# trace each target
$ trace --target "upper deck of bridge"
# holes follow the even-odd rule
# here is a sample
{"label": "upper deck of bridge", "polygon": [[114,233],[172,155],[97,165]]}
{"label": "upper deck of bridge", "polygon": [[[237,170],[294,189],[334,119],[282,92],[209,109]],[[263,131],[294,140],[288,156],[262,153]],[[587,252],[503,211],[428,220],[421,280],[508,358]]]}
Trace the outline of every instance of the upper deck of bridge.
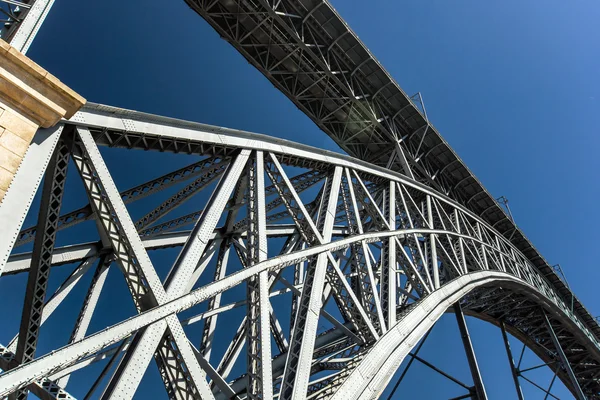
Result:
{"label": "upper deck of bridge", "polygon": [[[258,69],[343,149],[350,155],[375,164],[413,175],[418,180],[457,200],[481,217],[515,245],[547,278],[568,303],[572,300],[574,309],[599,339],[600,326],[537,250],[439,133],[328,2],[320,0],[257,0],[253,1],[215,0],[186,0],[187,4],[205,19],[253,65]],[[396,142],[402,150],[406,162],[396,155]]]}

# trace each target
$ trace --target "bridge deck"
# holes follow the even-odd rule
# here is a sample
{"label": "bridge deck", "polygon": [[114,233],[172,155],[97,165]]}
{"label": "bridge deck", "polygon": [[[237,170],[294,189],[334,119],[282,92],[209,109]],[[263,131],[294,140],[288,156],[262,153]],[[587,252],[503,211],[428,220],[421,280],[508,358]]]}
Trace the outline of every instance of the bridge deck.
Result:
{"label": "bridge deck", "polygon": [[[575,311],[595,335],[600,339],[600,326],[531,243],[438,132],[424,117],[414,104],[329,3],[319,0],[247,1],[225,0],[186,0],[189,6],[199,14],[277,87],[350,155],[373,163],[413,175],[417,179],[452,197],[480,216],[514,244],[544,274],[566,301],[571,302],[572,296]],[[396,142],[400,145],[409,167],[395,156]]]}

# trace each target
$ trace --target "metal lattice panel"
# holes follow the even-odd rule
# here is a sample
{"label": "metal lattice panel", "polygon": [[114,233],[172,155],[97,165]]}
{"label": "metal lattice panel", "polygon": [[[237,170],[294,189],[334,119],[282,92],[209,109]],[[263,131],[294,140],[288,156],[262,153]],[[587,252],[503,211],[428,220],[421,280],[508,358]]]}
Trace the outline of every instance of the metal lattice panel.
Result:
{"label": "metal lattice panel", "polygon": [[349,154],[360,159],[404,173],[448,195],[477,214],[517,246],[564,297],[572,296],[574,308],[589,329],[600,339],[600,326],[578,299],[571,292],[550,266],[443,138],[334,9],[327,0],[186,0],[187,4],[200,15],[225,39],[340,146]]}
{"label": "metal lattice panel", "polygon": [[0,0],[0,31],[0,39],[9,43],[20,52],[25,53],[31,44],[53,4],[55,0]]}
{"label": "metal lattice panel", "polygon": [[[44,398],[66,398],[70,374],[100,362],[105,365],[87,395],[106,382],[101,398],[131,398],[154,359],[169,398],[371,398],[380,394],[399,365],[417,343],[448,308],[455,310],[468,337],[462,312],[492,322],[517,337],[546,362],[561,365],[555,374],[577,397],[598,398],[600,391],[600,343],[566,298],[512,242],[482,218],[453,199],[399,173],[345,156],[266,136],[165,118],[91,103],[70,120],[53,130],[39,131],[16,176],[20,191],[9,190],[0,207],[0,215],[7,221],[0,268],[6,274],[20,274],[39,264],[43,273],[30,274],[31,285],[42,285],[56,266],[74,263],[73,270],[51,296],[41,296],[41,304],[31,293],[24,312],[36,311],[35,328],[23,330],[0,353],[0,395],[33,393]],[[120,193],[97,146],[191,154],[203,159]],[[44,355],[36,354],[36,342],[31,340],[87,273],[92,275],[68,341],[59,349]],[[109,269],[118,270],[138,313],[94,334],[87,332],[102,297],[113,294],[103,289]],[[69,156],[85,188],[90,204],[60,215],[60,195]],[[74,226],[64,216],[81,215],[74,221],[93,220],[98,228],[98,241],[54,247],[51,235]],[[44,172],[46,177],[42,192],[52,194],[42,201],[37,228],[20,228],[30,205],[22,198],[36,192]],[[160,280],[148,252],[166,248],[181,248],[164,282]],[[162,218],[200,193],[209,194],[196,212],[166,221]],[[141,199],[154,200],[155,208],[135,223],[125,205]],[[223,353],[215,352],[214,343],[226,330],[233,339]],[[185,329],[198,322],[203,324],[197,349]],[[246,309],[240,324],[223,323],[229,310]],[[31,253],[11,254],[12,247],[25,243],[34,236],[34,249]],[[481,378],[473,371],[474,386],[467,389],[486,397]],[[170,196],[155,196],[175,184],[183,185]],[[20,343],[30,343],[27,359],[17,351]],[[205,275],[210,283],[198,284]],[[472,350],[466,354],[476,363]]]}

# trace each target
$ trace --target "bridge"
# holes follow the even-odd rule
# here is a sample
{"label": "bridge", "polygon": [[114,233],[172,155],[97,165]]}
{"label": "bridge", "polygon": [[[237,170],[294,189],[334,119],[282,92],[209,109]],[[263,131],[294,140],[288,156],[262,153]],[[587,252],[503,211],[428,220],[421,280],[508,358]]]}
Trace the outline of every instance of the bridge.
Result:
{"label": "bridge", "polygon": [[[0,218],[7,223],[0,234],[0,271],[4,275],[30,273],[20,332],[0,350],[0,396],[24,397],[29,390],[41,398],[69,398],[66,386],[71,373],[101,361],[106,365],[88,396],[107,378],[101,398],[132,398],[153,357],[157,364],[170,398],[375,398],[381,394],[406,356],[418,360],[417,347],[444,312],[454,312],[461,331],[473,381],[465,397],[487,398],[463,314],[486,320],[517,338],[548,365],[558,365],[556,375],[577,399],[600,397],[600,326],[421,112],[327,2],[314,0],[256,1],[190,1],[185,2],[350,155],[342,155],[267,136],[89,103],[67,120],[37,132],[0,207]],[[120,193],[116,186],[97,146],[202,156],[201,160]],[[94,275],[68,344],[48,354],[34,357],[40,328],[86,272]],[[138,314],[94,334],[86,333],[111,264],[122,272]],[[6,26],[2,34],[25,52],[51,3],[37,0],[22,19]],[[245,315],[221,360],[210,360],[220,314],[244,306]],[[75,165],[90,203],[67,213],[60,210],[69,160]],[[98,228],[98,241],[55,247],[56,232],[93,220]],[[162,283],[148,252],[164,248],[182,248],[167,277]],[[46,296],[43,280],[55,267],[76,263],[72,273],[52,296]],[[163,217],[200,192],[207,195],[203,209],[166,221]],[[41,206],[37,226],[21,226],[43,177]],[[155,199],[156,208],[139,219],[132,218],[127,205],[142,199]],[[202,323],[201,345],[197,349],[188,338],[183,327]],[[514,358],[507,345],[517,395],[522,398]],[[158,193],[180,183],[183,188],[162,202]],[[245,374],[230,376],[245,349]],[[31,253],[12,250],[33,241]],[[284,311],[274,300],[290,297]],[[190,317],[188,311],[205,304],[204,310]],[[209,274],[212,282],[197,286],[198,281]],[[224,293],[238,297],[223,303]],[[30,314],[42,316],[31,324]]]}

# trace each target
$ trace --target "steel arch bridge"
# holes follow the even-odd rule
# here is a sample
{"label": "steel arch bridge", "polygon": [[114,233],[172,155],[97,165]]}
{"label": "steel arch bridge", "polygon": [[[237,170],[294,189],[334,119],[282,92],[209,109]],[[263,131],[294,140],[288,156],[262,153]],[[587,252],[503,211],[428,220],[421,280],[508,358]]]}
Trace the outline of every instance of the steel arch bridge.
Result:
{"label": "steel arch bridge", "polygon": [[[0,348],[0,397],[21,398],[30,391],[41,398],[73,398],[65,389],[71,374],[102,361],[104,367],[86,396],[102,391],[101,398],[132,398],[153,357],[170,398],[377,398],[407,355],[416,359],[418,347],[436,321],[449,309],[456,314],[474,380],[464,397],[487,398],[464,320],[463,313],[488,321],[522,341],[547,364],[555,366],[556,375],[577,399],[600,397],[600,330],[596,322],[439,135],[416,105],[404,94],[326,1],[223,1],[187,2],[354,158],[262,135],[178,120],[90,103],[68,121],[38,132],[0,206],[0,272],[3,276],[29,274],[21,327],[14,339]],[[98,147],[194,155],[196,162],[120,193],[103,158]],[[44,355],[35,355],[40,329],[86,274],[93,276],[67,344]],[[112,295],[104,285],[111,268],[121,272],[138,314],[90,335],[90,321],[102,296]],[[228,311],[245,307],[245,315],[220,361],[212,351]],[[82,181],[90,204],[68,213],[61,211],[63,192],[68,196],[67,170]],[[86,223],[98,228],[98,241],[56,246],[56,233]],[[149,253],[165,248],[181,249],[166,278],[162,281]],[[162,218],[194,196],[206,198],[198,211],[166,221]],[[48,292],[48,276],[57,266],[74,264],[72,272],[51,296]],[[41,185],[41,199],[36,227],[21,226]],[[197,349],[183,329],[199,322],[203,332]],[[131,204],[144,198],[155,207],[140,217]],[[5,32],[16,38],[28,17]],[[518,392],[518,370],[507,347]],[[39,27],[45,13],[39,13],[29,26]],[[30,242],[31,253],[12,250]],[[30,4],[47,12],[51,2]],[[37,28],[22,33],[31,43]],[[238,377],[232,373],[240,363],[246,372]],[[180,189],[170,196],[160,195],[179,185]]]}

